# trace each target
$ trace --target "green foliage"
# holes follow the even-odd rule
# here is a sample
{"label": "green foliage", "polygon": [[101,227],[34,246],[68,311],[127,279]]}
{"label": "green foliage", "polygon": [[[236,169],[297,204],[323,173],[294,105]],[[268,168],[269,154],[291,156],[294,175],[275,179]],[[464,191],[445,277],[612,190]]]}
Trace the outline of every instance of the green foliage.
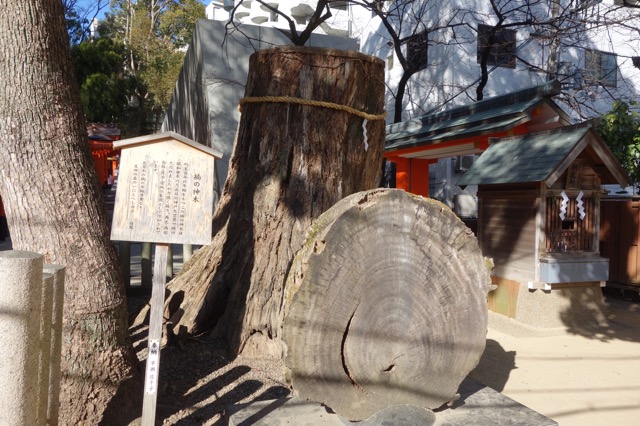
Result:
{"label": "green foliage", "polygon": [[125,51],[124,45],[105,38],[101,38],[92,42],[86,41],[72,47],[72,54],[75,64],[84,112],[88,122],[120,122],[124,119],[129,91],[131,85],[123,70],[123,66]]}
{"label": "green foliage", "polygon": [[640,114],[632,108],[639,106],[636,102],[626,103],[622,101],[615,101],[611,111],[601,116],[598,120],[596,130],[599,134],[606,142],[618,159],[627,173],[635,183],[640,182]]}
{"label": "green foliage", "polygon": [[124,45],[107,38],[100,38],[92,42],[85,42],[72,48],[72,53],[76,66],[77,73],[79,81],[84,81],[89,75],[98,72],[104,74],[122,73],[122,66],[124,59],[125,52]]}
{"label": "green foliage", "polygon": [[122,35],[117,32],[122,31],[122,27],[119,21],[120,17],[112,13],[107,13],[103,19],[98,23],[98,33],[101,38],[108,38],[113,40],[117,40],[122,42],[124,39]]}
{"label": "green foliage", "polygon": [[[77,61],[80,81],[83,86],[83,100],[88,119],[113,116],[127,135],[132,136],[156,131],[170,100],[184,57],[184,50],[190,41],[197,19],[205,18],[205,6],[198,0],[171,0],[167,1],[141,0],[112,0],[111,10],[97,28],[101,38],[94,43],[99,44],[107,40],[119,49],[101,49],[102,59],[97,59],[92,55],[84,55],[84,49]],[[128,107],[127,99],[137,100]],[[89,47],[83,47],[88,52],[93,50]]]}
{"label": "green foliage", "polygon": [[190,41],[195,28],[195,24],[198,19],[205,18],[205,6],[200,0],[183,0],[179,2],[172,2],[162,16],[158,26],[159,35],[165,39],[169,39],[174,47],[180,49],[186,47]]}
{"label": "green foliage", "polygon": [[184,54],[179,51],[160,51],[155,54],[146,68],[141,74],[141,78],[149,88],[149,91],[152,96],[152,107],[163,112],[169,103],[184,59]]}

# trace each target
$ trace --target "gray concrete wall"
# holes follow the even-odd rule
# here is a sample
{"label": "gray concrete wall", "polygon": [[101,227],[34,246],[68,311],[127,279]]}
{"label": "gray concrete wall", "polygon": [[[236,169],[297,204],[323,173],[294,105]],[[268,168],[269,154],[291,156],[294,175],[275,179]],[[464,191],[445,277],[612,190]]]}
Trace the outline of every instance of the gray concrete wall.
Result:
{"label": "gray concrete wall", "polygon": [[[249,56],[255,51],[290,44],[289,39],[279,30],[267,27],[243,25],[238,29],[227,31],[224,22],[199,19],[162,126],[162,131],[173,131],[223,153],[223,159],[216,162],[216,187],[217,197],[221,194],[226,178],[240,116],[237,105],[244,94],[248,71]],[[313,35],[308,45],[348,50],[357,50],[356,41],[348,38],[322,35]]]}

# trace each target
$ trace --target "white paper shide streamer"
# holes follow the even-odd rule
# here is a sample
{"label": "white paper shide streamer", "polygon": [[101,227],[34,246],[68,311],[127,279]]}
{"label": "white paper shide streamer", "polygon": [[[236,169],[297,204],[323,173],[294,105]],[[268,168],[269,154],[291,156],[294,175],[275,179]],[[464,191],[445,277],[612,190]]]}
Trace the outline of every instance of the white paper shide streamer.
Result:
{"label": "white paper shide streamer", "polygon": [[369,120],[365,118],[363,121],[362,127],[363,131],[364,147],[365,151],[369,150],[368,149],[368,141],[367,128],[366,128],[368,121]]}
{"label": "white paper shide streamer", "polygon": [[560,213],[559,215],[561,220],[565,220],[566,216],[569,198],[565,192],[566,191],[562,191],[561,196],[563,200],[562,201],[560,207]]}
{"label": "white paper shide streamer", "polygon": [[583,201],[582,199],[584,195],[582,191],[580,191],[580,192],[576,198],[578,211],[580,219],[584,220],[586,213],[584,207]]}

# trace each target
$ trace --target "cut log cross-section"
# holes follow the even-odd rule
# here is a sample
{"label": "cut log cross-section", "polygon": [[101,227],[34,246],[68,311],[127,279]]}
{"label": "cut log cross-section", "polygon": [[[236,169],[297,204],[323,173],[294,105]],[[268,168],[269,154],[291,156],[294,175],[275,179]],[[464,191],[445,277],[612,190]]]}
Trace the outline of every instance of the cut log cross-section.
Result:
{"label": "cut log cross-section", "polygon": [[476,366],[484,349],[487,329],[486,297],[490,286],[489,272],[474,235],[447,207],[436,201],[411,195],[399,190],[372,190],[347,197],[323,214],[312,226],[309,238],[294,260],[285,288],[287,305],[283,336],[287,347],[286,363],[290,370],[294,391],[302,397],[322,402],[350,420],[362,420],[390,405],[410,404],[433,409],[452,399],[465,376]]}
{"label": "cut log cross-section", "polygon": [[301,248],[312,221],[342,198],[353,193],[375,187],[380,180],[384,137],[384,63],[379,59],[359,53],[316,48],[283,47],[255,52],[251,57],[245,97],[242,101],[242,113],[227,181],[213,219],[213,240],[211,245],[197,251],[168,288],[171,293],[167,300],[168,315],[176,332],[198,333],[215,327],[216,334],[227,339],[232,353],[244,352],[263,357],[282,357],[281,333],[284,280],[295,253]]}

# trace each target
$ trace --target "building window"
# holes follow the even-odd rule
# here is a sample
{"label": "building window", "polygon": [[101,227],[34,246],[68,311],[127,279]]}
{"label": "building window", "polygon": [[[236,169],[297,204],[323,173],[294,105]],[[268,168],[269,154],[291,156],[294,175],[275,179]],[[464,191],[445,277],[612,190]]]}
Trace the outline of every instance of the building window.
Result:
{"label": "building window", "polygon": [[617,59],[615,54],[598,51],[588,50],[585,53],[585,79],[592,82],[596,82],[608,87],[617,87]]}
{"label": "building window", "polygon": [[386,57],[387,70],[392,70],[394,65],[394,53],[392,52]]}
{"label": "building window", "polygon": [[428,57],[428,33],[425,31],[414,35],[407,43],[407,61],[411,69],[420,70],[427,67]]}
{"label": "building window", "polygon": [[487,64],[511,68],[515,68],[516,64],[516,31],[508,29],[496,29],[490,25],[478,24],[477,57],[477,62],[480,63],[483,54],[486,48],[490,47],[489,55],[487,60]]}

